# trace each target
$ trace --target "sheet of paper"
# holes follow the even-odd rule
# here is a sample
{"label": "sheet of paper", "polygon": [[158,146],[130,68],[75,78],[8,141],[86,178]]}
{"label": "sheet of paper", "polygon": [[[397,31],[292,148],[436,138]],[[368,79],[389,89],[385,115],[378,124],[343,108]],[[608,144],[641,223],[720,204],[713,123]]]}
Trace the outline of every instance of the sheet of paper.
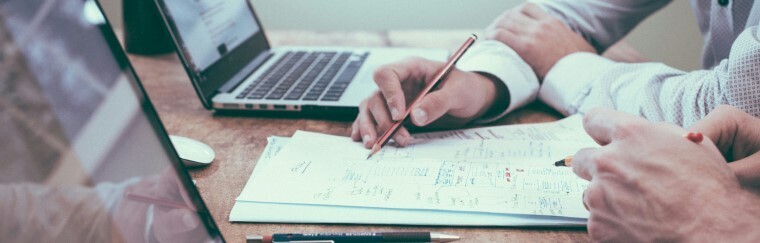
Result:
{"label": "sheet of paper", "polygon": [[459,140],[511,140],[534,141],[556,141],[563,142],[576,141],[587,142],[592,140],[585,133],[582,126],[582,118],[579,114],[555,122],[496,126],[477,128],[424,133],[413,134],[414,139],[436,139]]}
{"label": "sheet of paper", "polygon": [[593,144],[572,143],[483,140],[479,141],[433,140],[421,142],[406,148],[386,148],[369,160],[365,160],[367,152],[361,145],[347,138],[304,132],[298,132],[268,166],[251,178],[250,185],[246,187],[238,200],[243,201],[408,209],[417,209],[545,215],[584,218],[588,216],[580,200],[581,193],[585,187],[585,182],[579,179],[567,168],[550,167],[551,162]]}
{"label": "sheet of paper", "polygon": [[[234,222],[265,222],[288,223],[331,223],[354,224],[379,224],[412,225],[470,226],[582,226],[587,223],[585,219],[543,216],[504,214],[444,211],[436,210],[413,210],[382,208],[352,207],[320,205],[285,204],[241,201],[236,201],[230,213],[229,221]],[[290,141],[288,137],[268,137],[268,143],[257,163],[251,178],[255,177],[262,168],[268,166],[272,158]],[[248,182],[246,188],[252,185]]]}

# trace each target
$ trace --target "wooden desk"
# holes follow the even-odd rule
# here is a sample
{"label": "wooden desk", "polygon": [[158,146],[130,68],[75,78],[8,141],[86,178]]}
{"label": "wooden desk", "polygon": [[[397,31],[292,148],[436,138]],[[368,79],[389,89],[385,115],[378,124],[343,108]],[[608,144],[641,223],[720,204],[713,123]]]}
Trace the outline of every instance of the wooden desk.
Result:
{"label": "wooden desk", "polygon": [[[228,219],[234,200],[238,196],[252,172],[256,162],[266,145],[266,138],[271,135],[290,136],[298,129],[347,136],[350,132],[350,122],[298,119],[215,116],[213,112],[204,109],[199,101],[183,68],[175,54],[150,57],[131,54],[130,58],[169,133],[197,139],[206,143],[215,149],[217,157],[214,163],[208,167],[191,172],[204,199],[226,239],[231,242],[242,242],[246,234],[268,234],[280,232],[329,232],[360,231],[439,231],[458,235],[463,238],[460,242],[493,242],[516,241],[528,242],[545,241],[589,241],[585,230],[531,229],[496,227],[424,227],[365,225],[285,224],[229,223]],[[398,31],[376,32],[303,32],[272,32],[268,34],[273,45],[334,45],[357,46],[399,46],[457,48],[471,31]],[[500,120],[497,124],[509,124],[553,121],[560,117],[557,113],[541,104],[533,104]]]}

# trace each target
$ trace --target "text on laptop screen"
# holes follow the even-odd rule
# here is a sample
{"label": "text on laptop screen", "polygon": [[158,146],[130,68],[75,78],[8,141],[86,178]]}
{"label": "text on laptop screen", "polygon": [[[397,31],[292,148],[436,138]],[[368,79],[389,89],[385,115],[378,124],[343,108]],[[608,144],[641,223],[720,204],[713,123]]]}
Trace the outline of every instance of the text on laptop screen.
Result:
{"label": "text on laptop screen", "polygon": [[182,49],[190,63],[197,72],[203,71],[232,50],[241,44],[250,37],[257,33],[260,29],[250,9],[246,0],[173,0],[164,2],[168,13],[174,21],[183,43]]}
{"label": "text on laptop screen", "polygon": [[176,170],[181,167],[151,106],[141,89],[115,37],[95,1],[65,0],[7,0],[0,3],[0,125],[0,236],[3,242],[163,242],[169,240],[180,242],[206,242],[218,240],[208,225],[208,215],[184,171]]}

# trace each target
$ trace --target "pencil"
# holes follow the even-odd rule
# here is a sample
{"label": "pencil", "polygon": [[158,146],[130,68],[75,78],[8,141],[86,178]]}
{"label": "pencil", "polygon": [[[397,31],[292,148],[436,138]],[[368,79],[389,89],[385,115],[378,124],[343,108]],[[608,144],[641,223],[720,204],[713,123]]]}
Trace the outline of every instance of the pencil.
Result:
{"label": "pencil", "polygon": [[[703,141],[704,137],[705,136],[701,133],[696,132],[691,132],[684,134],[683,137],[690,141],[695,142],[693,143],[699,144]],[[573,156],[569,156],[564,159],[555,162],[554,165],[558,167],[563,166],[571,167],[572,166]]]}
{"label": "pencil", "polygon": [[406,110],[402,118],[397,120],[374,144],[370,153],[367,158],[368,159],[382,148],[398,130],[406,119],[410,116],[411,108],[415,107],[424,97],[427,94],[434,90],[438,84],[442,82],[458,61],[469,48],[477,40],[477,36],[473,34],[463,44],[449,59],[446,65],[437,73],[429,84],[423,89],[412,103]]}
{"label": "pencil", "polygon": [[174,208],[187,209],[193,211],[192,209],[183,203],[180,203],[163,199],[155,198],[153,197],[136,194],[130,192],[126,192],[125,197],[130,200],[150,204],[154,204],[162,206]]}
{"label": "pencil", "polygon": [[571,167],[572,166],[573,156],[569,156],[564,159],[558,161],[553,164],[558,167],[564,166],[569,167]]}

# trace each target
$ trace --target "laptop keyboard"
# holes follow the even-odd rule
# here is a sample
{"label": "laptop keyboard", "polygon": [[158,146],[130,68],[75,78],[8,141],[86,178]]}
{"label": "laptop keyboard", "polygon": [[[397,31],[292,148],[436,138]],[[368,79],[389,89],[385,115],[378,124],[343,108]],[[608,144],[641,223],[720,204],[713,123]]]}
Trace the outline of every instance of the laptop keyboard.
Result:
{"label": "laptop keyboard", "polygon": [[300,51],[296,52],[287,52],[261,75],[243,90],[236,98],[240,99],[267,100],[279,100],[338,101],[352,80],[367,57],[368,53],[356,58],[351,59],[352,52],[311,52]]}

